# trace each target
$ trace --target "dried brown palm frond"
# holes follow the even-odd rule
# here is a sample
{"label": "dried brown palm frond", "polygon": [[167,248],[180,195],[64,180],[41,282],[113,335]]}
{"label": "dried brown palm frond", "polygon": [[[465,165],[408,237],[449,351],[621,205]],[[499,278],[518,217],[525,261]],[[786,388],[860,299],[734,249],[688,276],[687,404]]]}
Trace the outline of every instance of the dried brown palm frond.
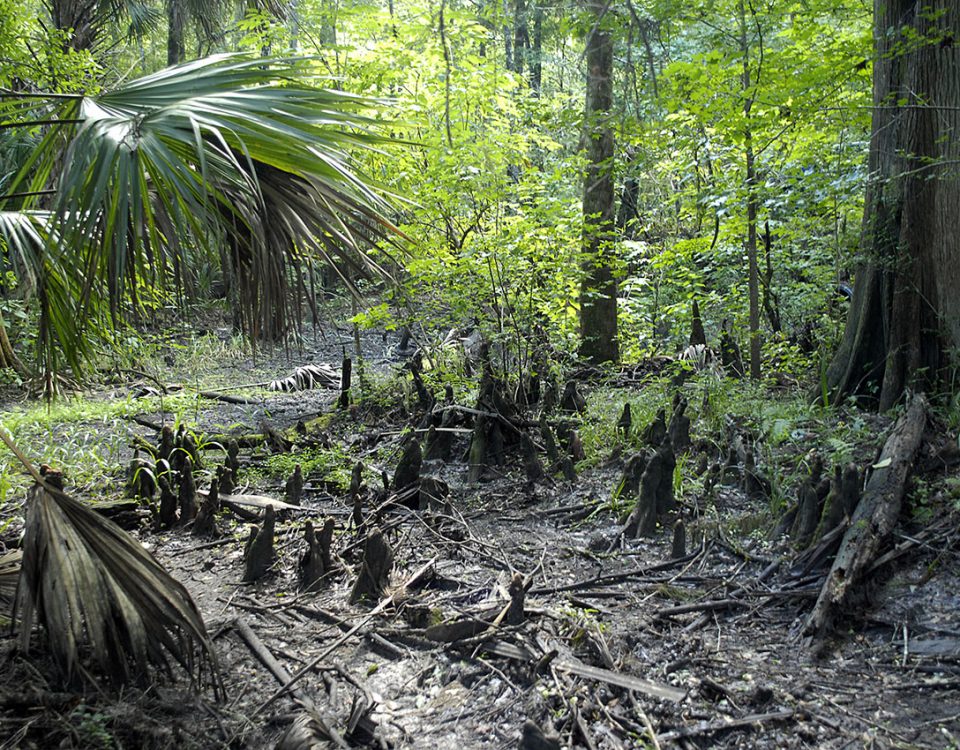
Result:
{"label": "dried brown palm frond", "polygon": [[127,532],[45,481],[0,428],[0,438],[17,455],[37,482],[28,495],[21,570],[16,603],[22,647],[27,652],[34,624],[40,625],[46,646],[69,680],[88,673],[87,661],[116,683],[145,682],[152,667],[171,672],[171,659],[184,667],[196,687],[209,679],[218,697],[222,691],[216,658],[201,617],[188,592]]}
{"label": "dried brown palm frond", "polygon": [[267,388],[272,391],[292,392],[299,390],[307,390],[319,387],[335,389],[340,387],[340,374],[328,366],[311,364],[299,367],[288,377],[274,380],[269,383]]}
{"label": "dried brown palm frond", "polygon": [[0,556],[0,623],[5,622],[8,618],[14,602],[21,566],[22,551],[14,550]]}

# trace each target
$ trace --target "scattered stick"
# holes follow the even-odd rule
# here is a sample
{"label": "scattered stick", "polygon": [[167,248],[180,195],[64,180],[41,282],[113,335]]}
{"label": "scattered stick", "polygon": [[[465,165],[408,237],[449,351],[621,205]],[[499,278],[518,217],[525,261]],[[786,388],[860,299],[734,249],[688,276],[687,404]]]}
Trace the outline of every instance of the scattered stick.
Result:
{"label": "scattered stick", "polygon": [[[686,695],[686,691],[675,688],[671,686],[650,681],[619,672],[589,666],[579,662],[558,657],[551,660],[551,665],[554,669],[584,678],[602,682],[629,690],[634,690],[651,698],[680,702]],[[510,643],[494,640],[485,645],[484,650],[499,656],[535,664],[540,660],[539,656],[529,650]]]}
{"label": "scattered stick", "polygon": [[745,728],[758,729],[765,723],[781,721],[788,721],[799,717],[797,712],[790,709],[760,714],[754,714],[738,719],[724,720],[709,722],[702,722],[691,727],[683,727],[659,735],[657,739],[661,742],[673,741],[683,738],[690,738],[728,730]]}
{"label": "scattered stick", "polygon": [[396,593],[392,594],[385,598],[365,616],[358,621],[353,627],[291,677],[271,696],[252,712],[251,719],[260,714],[297,684],[300,680],[376,616],[392,604],[396,596],[414,583],[435,564],[437,558],[432,558],[413,573]]}
{"label": "scattered stick", "polygon": [[[274,677],[280,684],[287,684],[291,679],[289,673],[242,618],[238,618],[234,623],[234,629],[255,656]],[[304,706],[310,713],[328,739],[340,748],[349,748],[350,746],[331,725],[330,721],[321,716],[313,702],[299,690],[294,689],[290,691],[294,698]]]}

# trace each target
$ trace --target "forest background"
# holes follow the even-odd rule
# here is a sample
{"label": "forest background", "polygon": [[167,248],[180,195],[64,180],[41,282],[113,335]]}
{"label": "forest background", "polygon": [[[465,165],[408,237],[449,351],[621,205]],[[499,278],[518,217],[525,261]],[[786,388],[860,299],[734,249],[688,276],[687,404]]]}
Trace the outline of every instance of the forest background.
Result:
{"label": "forest background", "polygon": [[[296,74],[365,98],[359,112],[372,119],[363,126],[394,140],[351,152],[354,167],[392,201],[386,215],[405,236],[401,252],[364,251],[367,260],[402,283],[356,317],[360,326],[421,327],[439,340],[449,328],[473,324],[513,352],[522,370],[532,359],[532,331],[572,357],[578,347],[592,359],[636,361],[652,353],[674,354],[687,344],[695,298],[711,344],[723,330],[753,356],[753,374],[789,379],[823,375],[840,333],[861,226],[870,122],[873,9],[859,2],[631,2],[598,5],[513,3],[190,3],[4,3],[0,33],[0,77],[8,121],[0,132],[0,189],[6,214],[50,207],[50,184],[22,185],[36,153],[71,122],[36,110],[69,94],[105,95],[165,66],[223,51],[241,51],[257,56],[309,55]],[[93,293],[45,323],[44,273],[31,273],[8,251],[1,313],[17,354],[3,341],[7,377],[18,379],[68,363],[80,372],[88,353],[132,341],[121,322],[160,324],[186,303],[230,294],[232,264],[214,245],[196,242],[168,266],[162,258],[90,263]],[[277,272],[292,282],[273,292],[280,305],[334,277],[326,263],[296,262]],[[607,100],[594,107],[599,79],[584,72],[598,60],[588,48],[599,36],[610,52]],[[585,204],[584,174],[589,163],[609,181],[600,205]],[[580,334],[615,341],[614,351],[584,352]],[[338,257],[330,258],[349,284],[362,270]],[[606,298],[595,320],[580,323],[579,312]],[[261,322],[259,333],[275,339],[291,330]]]}

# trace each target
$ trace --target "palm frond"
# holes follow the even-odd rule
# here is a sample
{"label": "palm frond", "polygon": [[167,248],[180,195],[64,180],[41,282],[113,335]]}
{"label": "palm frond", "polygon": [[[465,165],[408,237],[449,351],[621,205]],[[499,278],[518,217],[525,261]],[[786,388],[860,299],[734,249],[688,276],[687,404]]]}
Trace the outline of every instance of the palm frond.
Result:
{"label": "palm frond", "polygon": [[20,575],[22,554],[21,550],[13,550],[0,556],[0,624],[7,624],[15,599],[17,584]]}
{"label": "palm frond", "polygon": [[317,387],[322,387],[330,389],[336,389],[340,387],[340,375],[334,370],[328,366],[322,365],[310,364],[296,368],[290,376],[273,380],[266,387],[272,391],[292,392],[300,390],[308,390]]}
{"label": "palm frond", "polygon": [[[47,233],[47,256],[51,265],[63,269],[60,291],[70,291],[74,315],[58,312],[47,329],[75,368],[81,360],[71,354],[79,339],[60,323],[80,328],[105,314],[115,322],[143,282],[177,290],[183,287],[182,269],[191,268],[193,256],[220,257],[223,246],[239,279],[244,317],[251,332],[282,334],[299,324],[291,299],[308,261],[318,257],[332,264],[349,284],[359,275],[388,275],[386,265],[366,250],[395,240],[400,233],[387,218],[390,196],[358,175],[354,154],[359,149],[377,149],[389,140],[378,133],[378,123],[362,112],[381,103],[305,83],[309,62],[226,55],[174,66],[95,97],[56,100],[53,118],[65,124],[59,133],[51,129],[17,181],[27,193],[55,184],[57,192]],[[24,118],[24,103],[10,110]],[[62,152],[65,134],[70,145]]]}
{"label": "palm frond", "polygon": [[221,692],[216,658],[201,617],[186,589],[168,574],[139,543],[119,527],[57,489],[37,483],[30,492],[25,526],[21,577],[17,600],[22,647],[27,651],[34,623],[39,624],[51,653],[69,679],[86,672],[82,665],[88,656],[101,672],[119,683],[144,682],[152,666],[169,671],[171,658],[184,668],[197,686],[209,677],[217,693]]}

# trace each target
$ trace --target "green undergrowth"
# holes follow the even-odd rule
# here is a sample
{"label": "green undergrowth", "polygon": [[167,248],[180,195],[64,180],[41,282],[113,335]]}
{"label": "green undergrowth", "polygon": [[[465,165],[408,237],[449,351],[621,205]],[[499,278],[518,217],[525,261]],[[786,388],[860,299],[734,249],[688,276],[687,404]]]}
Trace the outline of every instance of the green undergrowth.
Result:
{"label": "green undergrowth", "polygon": [[335,443],[329,448],[309,447],[289,453],[274,454],[268,457],[262,466],[251,468],[242,473],[241,479],[253,481],[265,478],[276,480],[284,480],[292,474],[296,465],[300,465],[306,480],[324,482],[343,491],[349,488],[352,470],[357,460],[342,445]]}
{"label": "green undergrowth", "polygon": [[[714,452],[727,450],[729,426],[733,425],[753,436],[756,462],[771,483],[770,512],[779,513],[791,499],[796,487],[809,470],[807,459],[811,450],[816,448],[828,466],[853,460],[857,450],[877,439],[871,421],[855,409],[836,412],[814,405],[804,389],[773,389],[767,384],[721,377],[717,372],[707,371],[696,375],[679,387],[675,385],[671,374],[655,375],[640,385],[629,387],[598,387],[587,395],[587,407],[580,430],[586,457],[577,467],[581,471],[602,465],[618,452],[624,457],[645,447],[643,433],[662,407],[669,421],[673,396],[679,390],[688,401],[687,416],[691,417],[691,438],[713,444]],[[703,490],[703,479],[695,474],[690,454],[678,456],[674,477],[674,489],[678,497],[696,497]],[[631,405],[632,429],[628,435],[617,427],[625,402]],[[612,490],[605,503],[619,514],[627,512]]]}
{"label": "green undergrowth", "polygon": [[[164,415],[166,422],[175,427],[181,423],[195,424],[202,401],[194,392],[184,391],[163,396],[107,398],[102,394],[64,396],[52,402],[28,402],[0,412],[0,423],[27,458],[37,465],[46,463],[64,472],[69,486],[115,488],[118,493],[121,489],[118,476],[134,432],[130,418],[136,415]],[[21,463],[4,447],[0,452],[0,507],[10,499],[20,496],[29,483]]]}

